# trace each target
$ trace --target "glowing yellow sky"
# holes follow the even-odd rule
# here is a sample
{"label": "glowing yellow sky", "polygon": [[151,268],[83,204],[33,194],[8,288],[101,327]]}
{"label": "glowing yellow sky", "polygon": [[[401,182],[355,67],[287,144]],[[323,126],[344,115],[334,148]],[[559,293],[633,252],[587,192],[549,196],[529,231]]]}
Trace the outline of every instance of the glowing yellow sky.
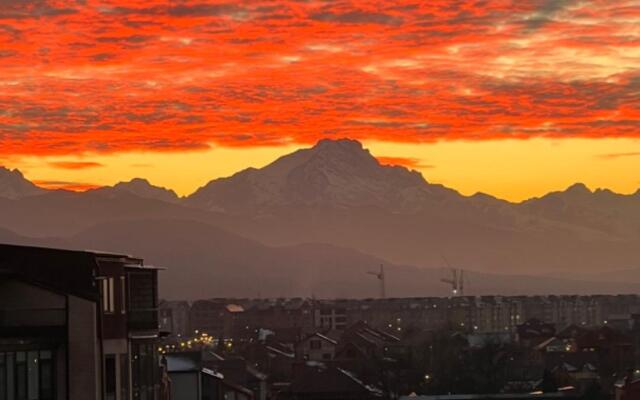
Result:
{"label": "glowing yellow sky", "polygon": [[[576,182],[582,182],[591,188],[607,188],[620,193],[633,193],[640,187],[640,139],[556,139],[537,138],[526,140],[452,141],[425,144],[405,144],[366,140],[364,144],[375,156],[414,159],[425,178],[431,183],[441,183],[466,195],[482,192],[513,201],[517,201],[544,194],[550,191],[561,190]],[[280,156],[296,150],[300,146],[288,146],[241,148],[213,147],[203,151],[159,153],[155,152],[141,153],[89,154],[82,157],[58,156],[26,156],[6,161],[7,166],[20,168],[29,179],[36,181],[65,181],[101,185],[110,185],[137,177],[148,178],[153,184],[173,189],[180,195],[188,195],[213,178],[228,176],[247,167],[262,167]],[[58,167],[59,162],[76,162],[89,161],[102,165],[93,168],[69,169]]]}

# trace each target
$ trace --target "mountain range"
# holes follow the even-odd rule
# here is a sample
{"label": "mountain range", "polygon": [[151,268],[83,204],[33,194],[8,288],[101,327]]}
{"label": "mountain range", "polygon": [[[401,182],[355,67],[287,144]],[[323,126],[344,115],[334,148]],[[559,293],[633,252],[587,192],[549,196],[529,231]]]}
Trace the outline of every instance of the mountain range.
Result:
{"label": "mountain range", "polygon": [[177,298],[266,295],[275,296],[303,295],[355,297],[375,296],[377,285],[365,272],[386,264],[390,295],[404,296],[446,295],[448,289],[438,280],[447,273],[445,258],[455,267],[467,269],[470,294],[577,293],[631,291],[640,279],[640,192],[626,196],[606,190],[591,190],[582,184],[515,204],[483,194],[464,196],[449,188],[428,182],[420,173],[398,166],[381,165],[357,140],[321,140],[317,145],[287,155],[260,169],[249,168],[230,177],[213,180],[189,196],[180,199],[174,192],[139,179],[81,193],[44,190],[31,183],[17,170],[0,169],[0,241],[130,252],[169,268],[162,286],[167,296]]}

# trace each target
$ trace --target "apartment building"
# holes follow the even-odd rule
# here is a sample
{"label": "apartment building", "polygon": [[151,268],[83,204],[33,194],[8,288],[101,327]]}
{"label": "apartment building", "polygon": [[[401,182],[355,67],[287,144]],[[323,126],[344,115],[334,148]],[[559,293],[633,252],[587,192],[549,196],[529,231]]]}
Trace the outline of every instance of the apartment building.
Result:
{"label": "apartment building", "polygon": [[92,400],[158,400],[162,389],[156,343],[159,335],[157,307],[158,301],[157,268],[144,265],[143,260],[125,255],[0,244],[0,399],[15,400]]}

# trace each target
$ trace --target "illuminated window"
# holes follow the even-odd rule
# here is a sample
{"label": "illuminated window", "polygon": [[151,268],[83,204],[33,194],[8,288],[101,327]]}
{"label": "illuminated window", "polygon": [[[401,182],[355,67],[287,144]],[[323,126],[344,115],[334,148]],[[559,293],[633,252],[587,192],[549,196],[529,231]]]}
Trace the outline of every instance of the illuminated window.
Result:
{"label": "illuminated window", "polygon": [[103,311],[106,313],[115,313],[114,286],[114,277],[104,278],[101,282],[102,286],[102,299]]}

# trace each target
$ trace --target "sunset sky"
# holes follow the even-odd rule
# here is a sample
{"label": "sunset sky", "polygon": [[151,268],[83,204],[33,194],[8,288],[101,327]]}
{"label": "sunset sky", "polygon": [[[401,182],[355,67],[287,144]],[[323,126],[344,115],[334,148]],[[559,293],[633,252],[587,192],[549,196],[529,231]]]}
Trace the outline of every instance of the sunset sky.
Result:
{"label": "sunset sky", "polygon": [[238,1],[216,2],[180,1],[0,0],[0,165],[20,169],[30,179],[44,186],[77,189],[110,184],[140,176],[185,195],[215,177],[225,176],[249,166],[261,167],[275,158],[323,138],[357,138],[384,162],[406,165],[422,172],[428,181],[442,183],[467,195],[480,191],[516,201],[581,182],[593,188],[606,187],[622,193],[636,192],[640,181],[640,0],[592,1],[547,0],[529,1],[436,0],[422,1]]}

